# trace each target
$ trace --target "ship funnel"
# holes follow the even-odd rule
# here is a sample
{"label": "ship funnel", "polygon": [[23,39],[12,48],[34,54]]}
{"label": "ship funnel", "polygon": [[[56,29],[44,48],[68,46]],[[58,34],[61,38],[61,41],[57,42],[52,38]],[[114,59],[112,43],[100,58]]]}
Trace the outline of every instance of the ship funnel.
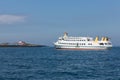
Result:
{"label": "ship funnel", "polygon": [[106,37],[106,40],[109,41],[109,39],[110,38]]}
{"label": "ship funnel", "polygon": [[108,37],[105,37],[104,41],[108,41],[109,40]]}
{"label": "ship funnel", "polygon": [[95,38],[95,42],[97,42],[99,40],[98,36]]}
{"label": "ship funnel", "polygon": [[109,38],[107,37],[102,37],[101,41],[109,41]]}
{"label": "ship funnel", "polygon": [[105,37],[102,37],[101,41],[104,41]]}
{"label": "ship funnel", "polygon": [[65,31],[63,38],[66,39],[68,37],[68,33],[66,32]]}

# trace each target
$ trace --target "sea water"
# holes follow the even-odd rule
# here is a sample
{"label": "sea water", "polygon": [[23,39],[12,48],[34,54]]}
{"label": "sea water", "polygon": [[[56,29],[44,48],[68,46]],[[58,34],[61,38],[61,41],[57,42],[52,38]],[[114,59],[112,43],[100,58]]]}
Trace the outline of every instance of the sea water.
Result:
{"label": "sea water", "polygon": [[114,47],[110,50],[91,51],[82,51],[76,50],[78,51],[70,50],[57,50],[53,47],[26,47],[22,48],[18,47],[6,47],[2,48],[1,46],[0,51],[0,80],[120,80],[120,47]]}

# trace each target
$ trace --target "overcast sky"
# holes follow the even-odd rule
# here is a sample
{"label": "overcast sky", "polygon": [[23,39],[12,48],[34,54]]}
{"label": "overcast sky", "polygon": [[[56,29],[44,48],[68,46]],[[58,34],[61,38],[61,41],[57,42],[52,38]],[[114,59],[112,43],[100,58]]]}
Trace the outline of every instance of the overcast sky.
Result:
{"label": "overcast sky", "polygon": [[116,46],[120,46],[120,0],[1,0],[0,3],[0,43],[5,42],[16,42],[20,40],[21,40],[32,43],[43,44],[53,46],[53,42],[55,42],[59,36],[62,36],[64,32],[68,32],[70,36],[89,36],[93,37],[98,36],[107,36],[111,38],[112,43]]}

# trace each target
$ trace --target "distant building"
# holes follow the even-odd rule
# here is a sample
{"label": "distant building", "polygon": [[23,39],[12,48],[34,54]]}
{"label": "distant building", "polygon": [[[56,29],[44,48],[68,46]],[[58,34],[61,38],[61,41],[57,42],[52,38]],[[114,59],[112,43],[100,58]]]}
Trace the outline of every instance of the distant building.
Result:
{"label": "distant building", "polygon": [[26,42],[22,41],[20,41],[19,40],[18,45],[26,45]]}

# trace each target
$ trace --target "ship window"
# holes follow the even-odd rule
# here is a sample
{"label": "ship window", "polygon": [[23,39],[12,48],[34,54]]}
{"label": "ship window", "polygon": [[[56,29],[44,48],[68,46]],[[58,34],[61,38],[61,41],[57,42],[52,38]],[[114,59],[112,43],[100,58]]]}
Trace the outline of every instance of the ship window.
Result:
{"label": "ship window", "polygon": [[85,43],[82,43],[82,45],[85,45]]}
{"label": "ship window", "polygon": [[92,43],[88,43],[88,45],[92,45]]}
{"label": "ship window", "polygon": [[107,43],[104,44],[107,45]]}
{"label": "ship window", "polygon": [[101,45],[105,45],[103,43],[99,43]]}
{"label": "ship window", "polygon": [[90,41],[90,39],[87,40]]}

